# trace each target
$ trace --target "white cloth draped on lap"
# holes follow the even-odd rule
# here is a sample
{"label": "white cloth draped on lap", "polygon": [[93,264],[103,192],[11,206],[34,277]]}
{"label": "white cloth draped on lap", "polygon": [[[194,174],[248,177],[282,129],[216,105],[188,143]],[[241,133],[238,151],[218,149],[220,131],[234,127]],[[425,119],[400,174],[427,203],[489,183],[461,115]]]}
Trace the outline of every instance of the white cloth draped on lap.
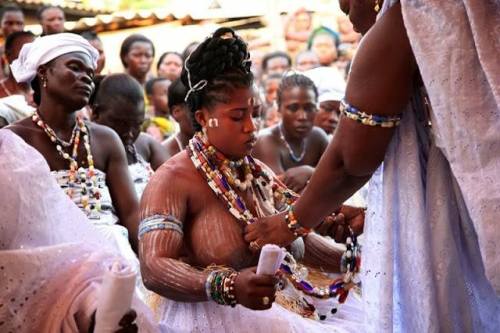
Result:
{"label": "white cloth draped on lap", "polygon": [[[76,332],[88,326],[89,315],[95,311],[97,291],[106,268],[103,263],[108,259],[121,258],[116,250],[90,223],[85,216],[60,189],[50,172],[49,167],[42,155],[9,130],[0,130],[0,192],[5,194],[0,201],[0,273],[2,284],[0,291],[0,332]],[[150,314],[144,304],[135,299],[133,308],[137,311],[139,324],[142,332],[152,332],[156,331]]]}
{"label": "white cloth draped on lap", "polygon": [[9,124],[13,123],[17,121],[25,118],[33,113],[36,110],[26,102],[26,98],[22,95],[12,95],[0,99],[0,117],[4,118],[7,122]]}
{"label": "white cloth draped on lap", "polygon": [[253,333],[257,332],[276,333],[296,333],[363,332],[363,326],[359,323],[362,321],[361,302],[350,296],[347,302],[341,306],[339,312],[325,321],[318,321],[304,318],[274,303],[270,310],[262,311],[251,310],[239,305],[233,308],[216,304],[212,302],[200,302],[196,303],[176,302],[161,297],[159,306],[160,328],[162,332],[191,333],[207,333],[211,332],[224,333]]}
{"label": "white cloth draped on lap", "polygon": [[[490,281],[495,285],[498,278],[498,244],[500,230],[495,224],[500,220],[499,183],[496,179],[499,174],[499,112],[485,78],[486,67],[481,68],[476,57],[480,44],[474,45],[470,24],[464,11],[475,11],[466,1],[403,1],[403,12],[409,35],[432,105],[432,130],[428,128],[423,106],[415,94],[385,155],[384,163],[372,177],[365,230],[362,272],[366,322],[370,332],[500,332],[500,301]],[[499,56],[491,53],[487,56],[493,61]],[[490,272],[488,281],[484,267]],[[478,7],[486,2],[475,2]],[[384,8],[391,2],[385,1]],[[473,30],[475,35],[482,32]]]}

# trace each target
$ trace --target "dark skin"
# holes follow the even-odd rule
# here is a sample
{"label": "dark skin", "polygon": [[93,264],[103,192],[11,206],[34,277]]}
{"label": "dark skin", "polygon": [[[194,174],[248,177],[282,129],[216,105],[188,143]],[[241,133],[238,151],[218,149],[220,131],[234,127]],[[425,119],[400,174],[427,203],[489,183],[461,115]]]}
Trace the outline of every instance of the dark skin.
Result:
{"label": "dark skin", "polygon": [[49,8],[43,11],[40,22],[44,35],[48,35],[53,34],[64,32],[64,28],[65,16],[63,11],[60,8],[55,7]]}
{"label": "dark skin", "polygon": [[[341,9],[349,18],[353,26],[354,31],[361,33],[364,36],[368,31],[374,24],[376,20],[377,12],[374,10],[375,6],[375,1],[371,0],[339,0],[339,5]],[[384,0],[379,0],[378,3],[381,9]]]}
{"label": "dark skin", "polygon": [[173,117],[177,122],[179,124],[180,130],[176,135],[169,138],[162,143],[162,146],[166,148],[169,157],[173,156],[181,151],[177,139],[181,144],[183,150],[187,145],[190,138],[194,135],[194,131],[192,123],[190,117],[188,108],[186,104],[181,104],[177,105],[173,105],[171,111]]}
{"label": "dark skin", "polygon": [[[259,137],[254,151],[254,155],[268,165],[290,189],[299,192],[303,190],[321,156],[326,148],[328,140],[325,134],[321,129],[313,127],[314,118],[317,111],[315,92],[311,89],[297,86],[283,92],[279,109],[282,116],[282,125],[279,124],[262,133]],[[286,145],[280,137],[280,125],[286,140],[296,156],[300,156],[303,148],[306,152],[302,161],[296,162],[291,158],[290,153]]]}
{"label": "dark skin", "polygon": [[[11,71],[8,77],[2,80],[4,86],[8,89],[11,94],[22,94],[29,98],[27,99],[31,100],[30,92],[30,88],[27,84],[23,83],[17,83]],[[18,58],[19,53],[21,49],[24,44],[29,43],[33,41],[34,37],[28,36],[24,36],[16,39],[15,43],[14,43],[12,48],[8,52],[4,53],[8,63],[11,64],[14,60]],[[0,89],[0,98],[8,96],[6,91],[4,89]]]}
{"label": "dark skin", "polygon": [[24,31],[24,16],[22,11],[8,11],[4,13],[2,18],[0,22],[0,28],[2,31],[3,37],[5,38],[14,32],[19,31]]}
{"label": "dark skin", "polygon": [[[254,266],[258,263],[258,254],[251,253],[242,236],[242,227],[228,211],[226,207],[214,194],[194,165],[186,152],[181,152],[165,163],[157,172],[145,192],[141,204],[141,219],[153,213],[166,214],[174,214],[183,224],[184,235],[170,230],[159,230],[146,233],[140,240],[140,252],[141,270],[145,285],[151,290],[161,295],[177,301],[194,302],[207,301],[204,284],[209,273],[194,267],[205,267],[213,263],[232,267],[240,272],[235,282],[235,290],[237,302],[250,309],[263,310],[270,308],[275,296],[276,277],[256,274]],[[252,88],[240,88],[233,91],[229,96],[228,103],[218,103],[210,109],[204,107],[195,114],[197,122],[207,129],[208,140],[229,158],[238,159],[250,154],[254,145],[256,128],[254,119],[259,117],[260,107],[254,103],[254,92]],[[323,258],[339,258],[339,254],[334,250],[312,240],[306,247],[306,256],[310,256],[310,261],[330,268]],[[235,190],[251,211],[256,215],[256,210],[250,190],[243,191]],[[207,127],[209,118],[218,118],[218,127]],[[214,231],[218,235],[207,240],[207,230]],[[270,303],[266,305],[262,302],[262,297],[269,297]],[[333,266],[338,267],[339,261],[333,260]],[[226,140],[229,134],[232,140]],[[184,278],[177,280],[179,276]]]}
{"label": "dark skin", "polygon": [[132,44],[128,53],[124,57],[123,61],[125,62],[126,66],[126,73],[134,77],[142,86],[146,82],[147,76],[151,68],[153,61],[154,54],[153,47],[149,42],[137,41]]}
{"label": "dark skin", "polygon": [[[90,58],[86,54],[76,52],[60,56],[48,64],[39,67],[37,75],[39,79],[44,78],[47,82],[47,87],[41,87],[41,100],[38,110],[42,118],[56,133],[61,139],[69,141],[76,119],[76,112],[87,104],[94,87],[92,79],[94,72]],[[109,188],[112,201],[120,223],[127,228],[132,249],[136,249],[138,220],[137,216],[138,204],[133,185],[128,170],[126,156],[119,137],[114,131],[106,127],[93,123],[87,123],[92,152],[95,167],[106,174],[106,183]],[[29,118],[27,118],[12,125],[8,128],[24,139],[29,144],[39,151],[45,158],[52,171],[69,169],[69,163],[58,154],[55,146],[44,131]],[[86,151],[82,139],[78,149],[77,161],[79,166],[88,167]]]}
{"label": "dark skin", "polygon": [[[416,70],[416,64],[403,22],[400,3],[389,9],[369,31],[359,49],[347,84],[346,99],[353,105],[369,114],[394,115],[400,113],[409,100]],[[304,227],[316,227],[329,214],[363,185],[370,177],[384,159],[385,151],[391,140],[395,129],[365,126],[349,119],[342,117],[333,139],[318,166],[307,188],[295,205],[295,215]],[[248,242],[256,240],[263,243],[287,244],[294,238],[283,221],[285,216],[278,215],[261,219],[260,223],[255,223],[248,227],[245,238]],[[313,210],[307,208],[314,206]]]}
{"label": "dark skin", "polygon": [[325,101],[320,103],[319,110],[316,115],[314,122],[314,125],[319,127],[324,130],[325,133],[329,135],[333,133],[338,124],[340,116],[339,110],[340,102],[338,101]]}
{"label": "dark skin", "polygon": [[165,162],[168,156],[162,146],[150,136],[140,132],[141,126],[144,121],[144,102],[140,101],[137,105],[133,105],[122,100],[116,99],[110,101],[108,105],[101,105],[94,109],[93,116],[93,121],[99,124],[112,128],[118,135],[126,152],[128,165],[133,164],[137,162],[135,156],[126,148],[134,144],[136,151],[150,164],[154,171]]}

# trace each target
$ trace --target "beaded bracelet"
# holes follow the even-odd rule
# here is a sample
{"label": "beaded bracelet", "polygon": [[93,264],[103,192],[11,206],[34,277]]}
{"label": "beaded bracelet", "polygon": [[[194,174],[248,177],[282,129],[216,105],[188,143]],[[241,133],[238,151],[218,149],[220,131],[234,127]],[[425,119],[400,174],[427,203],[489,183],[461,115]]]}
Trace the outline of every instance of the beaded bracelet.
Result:
{"label": "beaded bracelet", "polygon": [[293,205],[290,205],[287,213],[285,216],[285,221],[287,224],[288,229],[293,233],[295,237],[301,237],[305,236],[311,232],[311,229],[301,226],[296,217],[293,210]]}
{"label": "beaded bracelet", "polygon": [[360,123],[365,125],[372,126],[377,126],[386,128],[390,128],[395,127],[399,125],[401,120],[401,114],[393,116],[378,115],[372,114],[368,114],[357,109],[349,104],[345,100],[341,100],[339,108],[340,112],[347,117]]}
{"label": "beaded bracelet", "polygon": [[230,269],[223,269],[212,271],[209,275],[205,283],[205,289],[207,296],[218,304],[223,305],[230,305],[231,307],[235,307],[237,303],[235,294],[234,285],[238,272],[234,271]]}

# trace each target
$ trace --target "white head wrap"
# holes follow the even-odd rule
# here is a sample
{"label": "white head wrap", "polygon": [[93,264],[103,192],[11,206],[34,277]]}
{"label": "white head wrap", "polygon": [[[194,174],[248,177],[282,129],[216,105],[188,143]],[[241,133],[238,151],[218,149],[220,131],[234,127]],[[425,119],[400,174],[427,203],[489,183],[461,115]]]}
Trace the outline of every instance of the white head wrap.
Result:
{"label": "white head wrap", "polygon": [[43,65],[60,56],[68,53],[77,52],[81,52],[87,54],[91,59],[94,69],[96,68],[97,62],[99,55],[96,49],[86,40],[81,36],[71,33],[60,33],[37,38],[31,43],[23,45],[18,57],[10,66],[14,77],[17,82],[31,82],[35,77],[39,66]]}
{"label": "white head wrap", "polygon": [[326,101],[339,101],[343,98],[345,94],[346,84],[344,79],[341,74],[336,68],[330,67],[318,67],[307,71],[303,73],[312,80],[316,86],[318,90],[318,102],[320,103]]}

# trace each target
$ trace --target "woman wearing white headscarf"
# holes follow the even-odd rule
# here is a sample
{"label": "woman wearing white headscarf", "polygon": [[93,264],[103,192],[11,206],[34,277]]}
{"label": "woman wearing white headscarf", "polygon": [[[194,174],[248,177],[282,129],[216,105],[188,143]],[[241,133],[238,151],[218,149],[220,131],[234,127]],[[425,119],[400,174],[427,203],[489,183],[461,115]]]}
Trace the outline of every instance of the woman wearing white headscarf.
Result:
{"label": "woman wearing white headscarf", "polygon": [[8,127],[42,154],[50,166],[51,172],[65,192],[85,213],[91,222],[105,235],[107,240],[120,248],[120,252],[131,261],[139,263],[130,246],[134,248],[137,242],[137,215],[138,203],[129,173],[124,149],[117,134],[109,128],[85,121],[77,116],[77,111],[86,105],[94,89],[93,77],[98,55],[97,51],[83,38],[74,34],[62,33],[38,38],[32,43],[24,45],[17,59],[11,65],[12,73],[18,82],[30,82],[34,91],[34,100],[38,107],[34,115]]}
{"label": "woman wearing white headscarf", "polygon": [[[500,184],[497,180],[500,173],[500,91],[499,42],[497,30],[500,25],[500,3],[496,1],[393,1],[385,0],[383,13],[365,37],[354,60],[346,91],[346,105],[334,138],[304,193],[294,207],[295,215],[303,226],[312,227],[327,213],[371,176],[369,207],[364,232],[365,239],[362,263],[366,321],[371,332],[498,332],[500,328],[500,230],[499,226]],[[246,237],[247,241],[269,242],[285,244],[291,239],[282,215],[250,226]],[[340,1],[352,20],[358,0]],[[433,109],[426,108],[418,79],[419,71]],[[437,39],[441,47],[434,47]],[[383,165],[376,170],[383,159]]]}

